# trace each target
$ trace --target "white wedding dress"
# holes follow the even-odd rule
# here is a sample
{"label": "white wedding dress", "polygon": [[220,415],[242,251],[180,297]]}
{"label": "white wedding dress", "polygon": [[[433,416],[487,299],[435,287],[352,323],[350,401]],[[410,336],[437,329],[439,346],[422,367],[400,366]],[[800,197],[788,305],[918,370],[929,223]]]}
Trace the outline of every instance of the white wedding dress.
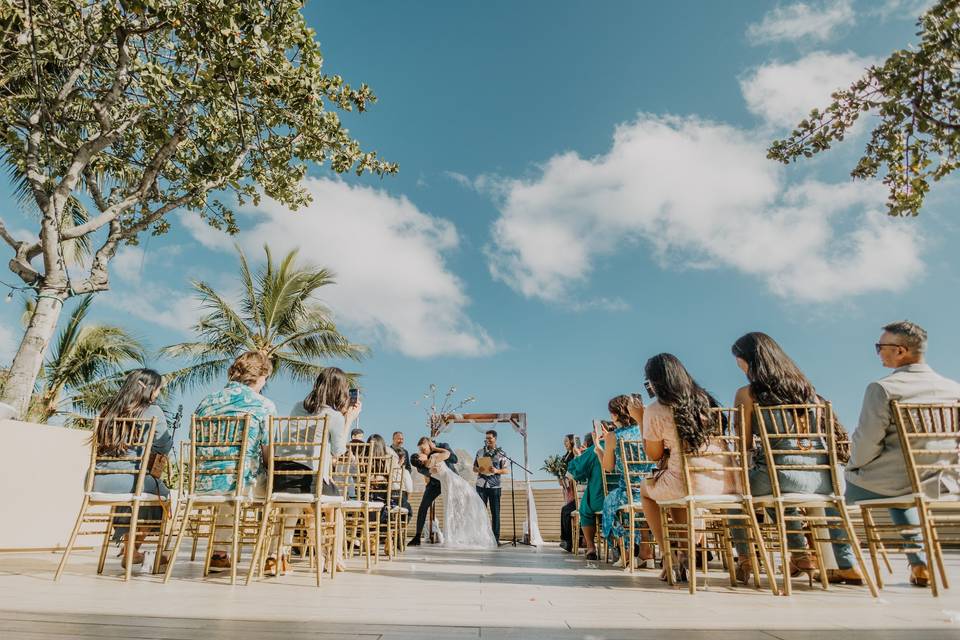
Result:
{"label": "white wedding dress", "polygon": [[444,507],[443,547],[455,549],[495,549],[498,545],[493,534],[487,509],[475,488],[446,465],[441,463],[438,470],[434,470],[433,475],[441,484]]}

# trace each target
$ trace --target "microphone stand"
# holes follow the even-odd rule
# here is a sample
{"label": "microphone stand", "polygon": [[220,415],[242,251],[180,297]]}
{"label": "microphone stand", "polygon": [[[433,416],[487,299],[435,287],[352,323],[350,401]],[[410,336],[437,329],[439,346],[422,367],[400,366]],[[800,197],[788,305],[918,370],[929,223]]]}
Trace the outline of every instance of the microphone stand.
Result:
{"label": "microphone stand", "polygon": [[[515,484],[515,477],[514,466],[518,467],[528,473],[532,473],[531,471],[508,455],[501,449],[498,451],[510,462],[511,468],[511,497],[513,532],[512,546],[516,547],[518,543],[516,523]],[[532,526],[530,522],[530,512],[528,503],[526,513],[527,513],[528,533]],[[530,546],[529,537],[529,532],[526,540],[520,540],[520,543]],[[529,501],[529,494],[526,499]]]}

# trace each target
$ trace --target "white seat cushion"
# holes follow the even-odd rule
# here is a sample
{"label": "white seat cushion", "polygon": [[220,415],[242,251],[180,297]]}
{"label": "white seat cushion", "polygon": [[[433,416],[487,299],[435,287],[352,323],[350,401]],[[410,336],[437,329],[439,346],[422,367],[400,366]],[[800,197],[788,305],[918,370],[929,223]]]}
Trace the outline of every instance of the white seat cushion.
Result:
{"label": "white seat cushion", "polygon": [[[318,499],[312,494],[289,493],[283,492],[277,492],[271,495],[271,501],[278,502],[313,503]],[[333,496],[321,495],[318,500],[322,504],[337,504],[345,502],[343,498],[339,496]]]}
{"label": "white seat cushion", "polygon": [[390,512],[395,514],[398,513],[405,515],[409,515],[409,511],[404,507],[400,506],[393,506],[390,511]]}
{"label": "white seat cushion", "polygon": [[[798,506],[807,504],[819,506],[826,502],[843,499],[835,496],[823,494],[793,493],[787,493],[781,495],[780,502],[794,506]],[[762,496],[754,496],[753,501],[757,505],[770,505],[775,504],[779,500],[770,494]]]}
{"label": "white seat cushion", "polygon": [[735,504],[743,501],[743,496],[736,494],[706,494],[702,495],[694,495],[672,500],[658,502],[658,505],[683,506],[690,502],[696,502],[699,506],[703,506],[720,503],[725,504]]}
{"label": "white seat cushion", "polygon": [[240,496],[217,494],[194,494],[185,498],[189,499],[192,498],[195,504],[220,504],[232,502],[241,502],[246,503],[255,501],[251,496]]}
{"label": "white seat cushion", "polygon": [[[94,502],[105,502],[118,503],[131,502],[137,497],[132,493],[122,493],[90,492],[86,494],[89,499]],[[142,501],[162,502],[167,500],[155,494],[142,493],[138,498]]]}
{"label": "white seat cushion", "polygon": [[343,508],[350,509],[361,509],[378,510],[383,508],[384,504],[381,502],[367,501],[351,500],[347,500],[342,503]]}
{"label": "white seat cushion", "polygon": [[[906,494],[901,496],[884,497],[882,498],[857,501],[855,506],[874,506],[895,505],[915,505],[916,494]],[[946,494],[937,499],[925,497],[925,501],[930,505],[953,503],[960,502],[960,495],[954,494]]]}

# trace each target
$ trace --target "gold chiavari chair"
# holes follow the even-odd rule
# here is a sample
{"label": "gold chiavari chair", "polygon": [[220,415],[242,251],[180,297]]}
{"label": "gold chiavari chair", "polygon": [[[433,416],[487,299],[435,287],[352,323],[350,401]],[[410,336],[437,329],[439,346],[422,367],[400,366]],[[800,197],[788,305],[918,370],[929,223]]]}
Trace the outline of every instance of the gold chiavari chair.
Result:
{"label": "gold chiavari chair", "polygon": [[878,586],[883,587],[878,558],[879,550],[885,547],[900,551],[917,551],[917,543],[904,540],[903,533],[918,533],[918,525],[878,524],[872,513],[877,509],[916,509],[919,517],[919,535],[927,557],[931,591],[934,597],[939,596],[937,570],[944,589],[949,587],[942,549],[943,542],[957,544],[960,540],[960,494],[952,487],[953,492],[944,491],[944,485],[955,483],[960,475],[960,403],[926,404],[910,404],[892,400],[891,409],[896,423],[907,473],[913,492],[907,495],[856,502],[863,514],[867,541]]}
{"label": "gold chiavari chair", "polygon": [[394,542],[394,519],[391,515],[392,501],[394,495],[394,471],[396,467],[394,458],[390,455],[378,456],[370,456],[370,469],[368,501],[378,502],[384,504],[371,525],[376,530],[373,539],[373,543],[379,556],[379,541],[382,540],[386,557],[391,561],[395,553]]}
{"label": "gold chiavari chair", "polygon": [[357,545],[365,556],[365,565],[367,570],[371,569],[372,563],[379,562],[379,547],[377,543],[379,532],[379,512],[384,506],[383,502],[371,499],[370,483],[371,479],[371,446],[367,443],[350,443],[346,452],[335,460],[333,476],[344,500],[342,507],[345,533],[344,540],[346,557],[352,557]]}
{"label": "gold chiavari chair", "polygon": [[[84,495],[77,519],[55,574],[54,581],[59,580],[79,535],[103,535],[103,545],[100,552],[98,574],[102,573],[110,540],[118,518],[129,519],[126,550],[124,557],[125,569],[124,579],[129,580],[132,570],[133,556],[138,532],[148,527],[159,532],[158,550],[163,548],[163,527],[167,514],[168,501],[157,495],[144,493],[144,487],[148,469],[148,462],[155,434],[156,419],[114,418],[111,428],[122,452],[114,454],[99,454],[97,434],[99,423],[99,417],[94,422],[90,458],[90,465],[85,484]],[[94,491],[95,479],[100,476],[124,475],[133,477],[132,493],[107,493]],[[164,510],[160,521],[147,521],[139,517],[140,507],[155,506]],[[84,524],[105,526],[103,531],[82,531]],[[111,469],[108,465],[118,462],[126,463],[124,469]],[[158,551],[153,569],[155,573],[159,570],[161,555]],[[108,513],[90,511],[106,506]],[[130,515],[119,512],[120,507],[130,509]]]}
{"label": "gold chiavari chair", "polygon": [[[408,511],[403,505],[403,466],[394,462],[391,472],[391,483],[392,491],[389,509],[389,517],[391,521],[391,551],[390,558],[406,549],[406,530],[410,515]],[[396,504],[392,504],[396,496]]]}
{"label": "gold chiavari chair", "polygon": [[574,510],[571,516],[572,554],[575,558],[579,552],[579,541],[581,536],[580,517],[579,508],[583,493],[585,490],[585,485],[582,485],[574,480],[573,476],[568,473],[566,477],[573,484]]}
{"label": "gold chiavari chair", "polygon": [[[791,552],[796,551],[811,554],[818,564],[821,583],[824,589],[829,589],[826,568],[821,551],[821,543],[848,542],[852,547],[861,573],[872,595],[877,596],[876,587],[866,568],[863,556],[845,501],[839,477],[840,469],[837,454],[832,405],[828,402],[814,404],[801,404],[766,406],[755,405],[753,410],[758,422],[758,429],[772,489],[771,495],[753,497],[755,505],[773,512],[775,532],[773,545],[780,553],[784,576],[783,593],[789,596],[792,592],[789,567]],[[780,489],[779,472],[789,470],[829,474],[831,494],[785,493]],[[810,543],[809,548],[795,549],[789,547],[787,522],[798,522]],[[843,538],[832,538],[823,534],[830,529],[841,530]],[[830,515],[829,510],[834,510],[839,515]]]}
{"label": "gold chiavari chair", "polygon": [[[705,446],[699,451],[682,453],[682,472],[686,496],[677,500],[659,502],[666,546],[663,555],[669,581],[673,585],[674,575],[672,549],[674,542],[681,549],[685,548],[689,570],[688,581],[689,593],[694,594],[697,588],[696,546],[698,534],[704,535],[701,551],[705,587],[709,573],[706,555],[711,547],[724,557],[730,577],[731,586],[737,586],[730,528],[745,529],[756,589],[760,587],[757,557],[767,575],[772,593],[778,595],[772,561],[764,543],[749,487],[749,459],[747,451],[747,429],[741,426],[739,407],[733,408],[713,408],[709,410],[711,433]],[[720,475],[735,492],[728,494],[704,495],[696,493],[696,478],[698,474]],[[678,509],[685,513],[685,523],[670,523],[669,511]]]}
{"label": "gold chiavari chair", "polygon": [[[328,566],[332,577],[335,572],[338,523],[343,497],[323,495],[323,481],[329,471],[328,450],[328,425],[326,416],[286,417],[271,416],[269,422],[269,450],[267,470],[266,500],[246,583],[250,584],[256,567],[262,576],[269,546],[268,530],[273,529],[275,533],[269,537],[277,540],[277,560],[279,565],[284,548],[284,533],[287,528],[294,529],[298,519],[302,517],[308,523],[308,544],[300,547],[307,550],[315,569],[316,583],[320,587],[323,572]],[[312,489],[309,493],[282,491],[282,479],[291,476],[307,477]],[[282,463],[293,463],[303,468],[291,469],[291,465]]]}
{"label": "gold chiavari chair", "polygon": [[[180,497],[183,503],[177,539],[166,570],[164,582],[168,581],[171,576],[178,552],[191,521],[209,517],[209,534],[203,576],[208,575],[213,551],[218,542],[216,538],[217,529],[226,528],[218,523],[221,508],[225,507],[232,511],[230,570],[230,582],[235,585],[240,548],[242,520],[247,509],[255,502],[251,495],[253,487],[245,487],[244,473],[247,463],[246,444],[250,426],[250,415],[237,416],[216,416],[204,417],[192,416],[191,429],[188,484],[186,494]],[[202,477],[201,488],[209,482],[214,483],[218,478],[227,480],[234,487],[226,493],[198,492],[198,482]]]}
{"label": "gold chiavari chair", "polygon": [[621,439],[618,443],[622,470],[622,476],[625,482],[627,503],[619,508],[618,516],[623,518],[628,532],[626,545],[621,539],[621,557],[625,558],[631,573],[635,571],[634,543],[638,532],[645,532],[649,534],[647,541],[653,546],[652,531],[645,518],[640,499],[640,488],[652,465],[645,457],[642,440]]}

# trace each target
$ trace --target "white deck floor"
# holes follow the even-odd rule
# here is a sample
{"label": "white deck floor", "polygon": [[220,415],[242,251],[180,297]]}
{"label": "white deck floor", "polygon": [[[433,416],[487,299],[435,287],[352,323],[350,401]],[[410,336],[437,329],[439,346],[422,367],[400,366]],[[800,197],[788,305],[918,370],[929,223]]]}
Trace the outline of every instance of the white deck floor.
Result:
{"label": "white deck floor", "polygon": [[[723,573],[714,572],[709,589],[690,597],[685,588],[670,588],[658,580],[656,570],[639,571],[633,575],[605,565],[590,565],[556,549],[502,548],[495,552],[455,552],[427,546],[409,549],[402,559],[382,563],[368,575],[352,561],[350,571],[316,589],[309,573],[298,573],[252,585],[231,587],[221,578],[202,581],[199,563],[180,562],[170,583],[164,586],[156,576],[140,575],[127,584],[120,579],[119,561],[111,559],[103,576],[96,576],[93,552],[76,553],[60,583],[51,582],[59,555],[0,555],[0,638],[228,638],[235,640],[270,638],[627,638],[700,637],[712,639],[793,638],[840,636],[847,638],[960,638],[960,584],[935,600],[929,591],[908,586],[903,557],[893,557],[896,571],[877,600],[863,588],[837,586],[826,592],[797,578],[793,597],[775,597],[766,591],[730,587]],[[960,580],[960,556],[948,558],[955,584]]]}

